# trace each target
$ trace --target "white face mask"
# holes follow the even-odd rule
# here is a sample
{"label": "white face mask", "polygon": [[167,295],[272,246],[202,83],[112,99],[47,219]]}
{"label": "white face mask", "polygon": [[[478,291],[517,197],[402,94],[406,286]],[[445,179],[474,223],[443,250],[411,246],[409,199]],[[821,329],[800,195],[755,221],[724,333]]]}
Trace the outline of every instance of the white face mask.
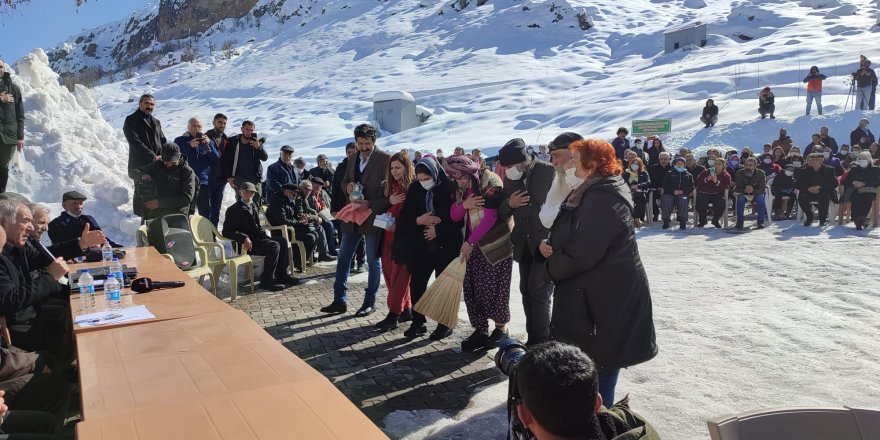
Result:
{"label": "white face mask", "polygon": [[520,180],[522,177],[524,173],[517,168],[515,167],[510,167],[512,168],[507,168],[505,171],[505,177],[506,177],[512,180]]}
{"label": "white face mask", "polygon": [[785,175],[790,177],[793,176],[794,172],[789,170],[787,170],[786,172],[785,170]]}
{"label": "white face mask", "polygon": [[823,152],[823,156],[826,160],[827,159],[830,157],[830,153],[828,152]]}
{"label": "white face mask", "polygon": [[802,162],[798,161],[793,161],[792,164],[793,165],[796,167],[800,167],[802,166]]}
{"label": "white face mask", "polygon": [[639,167],[640,168],[638,164],[634,164],[630,165],[630,167],[633,171],[639,171]]}
{"label": "white face mask", "polygon": [[565,181],[571,190],[573,190],[580,186],[584,181],[584,179],[576,176],[575,172],[576,170],[575,168],[571,168],[566,170]]}
{"label": "white face mask", "polygon": [[435,182],[432,180],[429,180],[425,181],[418,181],[425,190],[430,190],[435,186]]}
{"label": "white face mask", "polygon": [[858,165],[863,168],[865,168],[869,166],[870,162],[869,160],[858,160]]}
{"label": "white face mask", "polygon": [[707,163],[710,167],[714,167],[715,165],[715,159],[709,159],[708,161],[707,159]]}
{"label": "white face mask", "polygon": [[762,161],[766,164],[770,164],[772,163],[772,159],[767,158]]}

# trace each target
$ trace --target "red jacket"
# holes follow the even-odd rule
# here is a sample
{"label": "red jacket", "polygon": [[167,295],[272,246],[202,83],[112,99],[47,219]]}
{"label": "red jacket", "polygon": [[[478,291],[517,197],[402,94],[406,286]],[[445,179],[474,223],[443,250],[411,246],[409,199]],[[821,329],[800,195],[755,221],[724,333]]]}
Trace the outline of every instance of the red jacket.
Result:
{"label": "red jacket", "polygon": [[711,175],[710,169],[707,169],[700,174],[695,180],[696,190],[699,193],[716,194],[723,193],[725,189],[729,188],[731,183],[731,175],[726,171],[721,172],[723,173],[717,175],[718,183],[708,180]]}

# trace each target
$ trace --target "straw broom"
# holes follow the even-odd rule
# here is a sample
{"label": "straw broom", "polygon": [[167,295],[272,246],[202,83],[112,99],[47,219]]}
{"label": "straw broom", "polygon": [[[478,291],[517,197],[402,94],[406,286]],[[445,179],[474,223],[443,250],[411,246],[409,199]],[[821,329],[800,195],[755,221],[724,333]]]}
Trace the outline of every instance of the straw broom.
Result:
{"label": "straw broom", "polygon": [[466,264],[461,258],[455,258],[445,269],[426,291],[414,307],[414,310],[450,328],[454,328],[458,321],[459,304],[461,300]]}

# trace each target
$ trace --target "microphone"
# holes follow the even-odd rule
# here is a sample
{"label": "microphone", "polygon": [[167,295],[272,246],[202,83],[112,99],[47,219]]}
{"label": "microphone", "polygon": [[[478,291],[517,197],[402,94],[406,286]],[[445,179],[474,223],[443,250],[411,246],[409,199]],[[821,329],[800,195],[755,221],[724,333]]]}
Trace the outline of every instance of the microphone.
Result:
{"label": "microphone", "polygon": [[182,287],[186,284],[182,281],[169,281],[165,282],[161,281],[154,281],[149,278],[137,278],[131,282],[131,290],[132,290],[138,293],[146,293],[154,290],[166,288],[173,288]]}

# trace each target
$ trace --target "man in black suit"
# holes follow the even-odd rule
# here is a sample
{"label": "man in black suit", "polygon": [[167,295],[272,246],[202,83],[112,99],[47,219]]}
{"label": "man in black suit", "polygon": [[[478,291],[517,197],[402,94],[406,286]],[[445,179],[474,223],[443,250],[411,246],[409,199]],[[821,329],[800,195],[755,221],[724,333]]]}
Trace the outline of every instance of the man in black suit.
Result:
{"label": "man in black suit", "polygon": [[795,176],[795,185],[798,190],[798,202],[806,217],[804,226],[811,226],[814,217],[811,202],[817,202],[818,206],[819,226],[826,226],[829,206],[832,201],[836,203],[836,192],[838,184],[833,168],[824,164],[824,157],[822,153],[813,153],[809,156],[809,165],[797,170]]}
{"label": "man in black suit", "polygon": [[[83,214],[83,206],[88,197],[76,191],[70,191],[63,194],[62,199],[62,207],[66,210],[48,224],[48,234],[54,246],[75,240],[84,245],[83,252],[87,259],[91,261],[96,259],[101,252],[99,246],[93,246],[96,241],[104,242],[99,238],[105,238],[111,247],[118,248],[124,247],[104,236],[98,223],[92,216]],[[92,237],[92,239],[80,240],[86,237]]]}
{"label": "man in black suit", "polygon": [[152,95],[146,94],[141,96],[137,110],[126,118],[123,127],[123,132],[129,144],[129,152],[128,169],[130,177],[133,170],[160,159],[160,148],[167,142],[159,120],[152,116],[156,101]]}
{"label": "man in black suit", "polygon": [[225,220],[223,224],[223,236],[236,241],[243,250],[253,255],[265,256],[263,271],[260,277],[260,288],[271,291],[278,291],[284,289],[284,285],[290,286],[299,284],[299,280],[287,274],[287,268],[289,264],[286,240],[281,237],[268,237],[260,221],[258,207],[254,202],[254,197],[257,193],[256,186],[250,182],[242,182],[238,189],[240,200],[229,207],[226,212]]}

